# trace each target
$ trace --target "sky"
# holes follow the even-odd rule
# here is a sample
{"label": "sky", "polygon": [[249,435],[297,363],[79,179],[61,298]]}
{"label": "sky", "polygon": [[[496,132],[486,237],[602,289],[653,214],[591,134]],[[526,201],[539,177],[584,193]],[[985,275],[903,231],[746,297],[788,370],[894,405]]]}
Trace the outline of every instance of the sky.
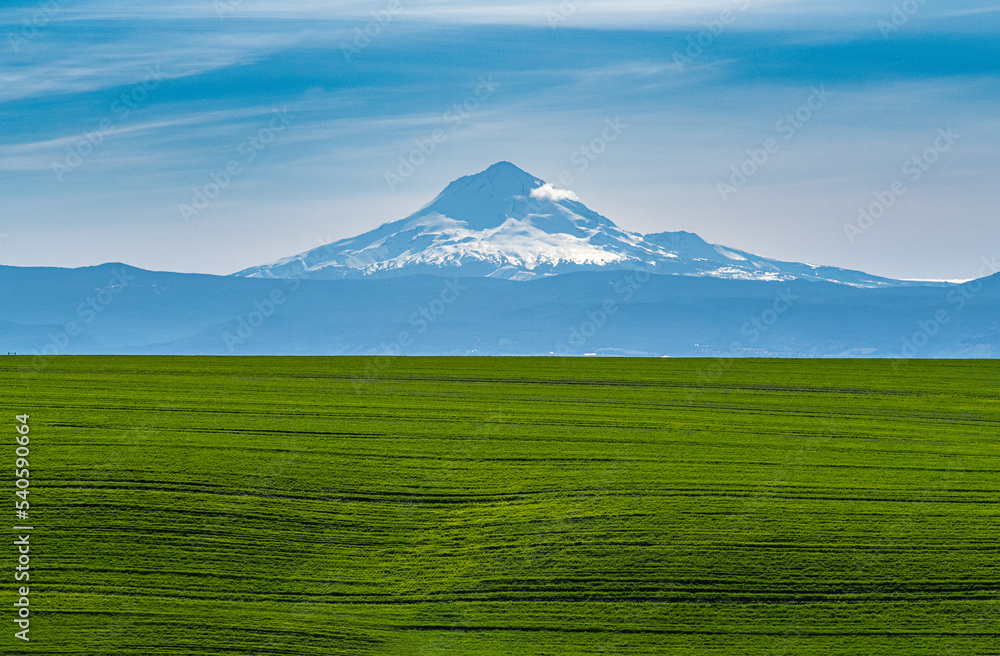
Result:
{"label": "sky", "polygon": [[0,265],[76,267],[117,261],[155,270],[227,274],[355,235],[418,210],[453,180],[506,160],[542,179],[562,183],[595,211],[638,233],[690,230],[706,240],[779,259],[837,266],[906,279],[970,279],[1000,253],[1000,3],[963,0],[813,0],[463,2],[400,0],[329,2],[248,0],[126,1],[49,0],[5,3],[0,10]]}

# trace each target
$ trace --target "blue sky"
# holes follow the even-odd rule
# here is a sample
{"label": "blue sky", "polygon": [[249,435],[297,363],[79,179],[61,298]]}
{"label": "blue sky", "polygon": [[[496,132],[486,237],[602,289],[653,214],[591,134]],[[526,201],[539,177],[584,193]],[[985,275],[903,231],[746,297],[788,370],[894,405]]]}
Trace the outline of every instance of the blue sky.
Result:
{"label": "blue sky", "polygon": [[[145,3],[58,1],[4,3],[0,21],[0,263],[24,266],[84,266],[113,260],[159,270],[229,273],[364,231],[413,212],[454,179],[506,159],[544,180],[564,177],[583,202],[627,229],[644,233],[688,229],[711,241],[783,259],[848,267],[897,278],[973,278],[1000,248],[1000,2],[802,2],[794,0],[728,0],[720,2],[363,2],[273,2],[238,0]],[[445,136],[402,181],[385,179],[437,131]],[[608,119],[627,126],[613,142],[600,142]],[[223,182],[216,198],[200,200],[196,192],[214,181]]]}

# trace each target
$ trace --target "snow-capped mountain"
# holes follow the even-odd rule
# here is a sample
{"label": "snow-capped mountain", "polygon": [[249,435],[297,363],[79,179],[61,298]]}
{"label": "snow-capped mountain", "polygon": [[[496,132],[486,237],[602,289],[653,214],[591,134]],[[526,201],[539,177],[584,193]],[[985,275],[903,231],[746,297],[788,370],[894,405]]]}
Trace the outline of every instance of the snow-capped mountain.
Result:
{"label": "snow-capped mountain", "polygon": [[272,263],[240,271],[233,276],[264,278],[307,277],[313,279],[380,278],[425,274],[499,278],[524,281],[540,277],[587,270],[644,270],[652,273],[770,281],[802,279],[823,280],[863,287],[897,286],[905,283],[838,268],[783,262],[708,243],[690,232],[671,232],[643,235],[618,228],[612,221],[586,207],[572,192],[561,190],[507,162],[499,162],[479,174],[463,177],[451,183],[438,197],[412,215],[353,238],[342,240]]}

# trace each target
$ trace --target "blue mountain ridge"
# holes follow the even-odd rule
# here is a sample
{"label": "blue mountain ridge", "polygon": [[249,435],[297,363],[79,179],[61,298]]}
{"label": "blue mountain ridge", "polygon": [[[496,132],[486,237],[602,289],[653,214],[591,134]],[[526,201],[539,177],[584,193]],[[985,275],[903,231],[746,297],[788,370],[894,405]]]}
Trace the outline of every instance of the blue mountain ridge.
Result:
{"label": "blue mountain ridge", "polygon": [[386,279],[330,280],[266,279],[146,271],[118,263],[78,269],[0,267],[0,353],[34,354],[41,368],[50,354],[292,355],[586,355],[740,357],[746,356],[971,358],[1000,356],[1000,275],[960,285],[864,288],[820,281],[755,281],[651,274],[625,270],[570,273],[527,281],[421,275]]}

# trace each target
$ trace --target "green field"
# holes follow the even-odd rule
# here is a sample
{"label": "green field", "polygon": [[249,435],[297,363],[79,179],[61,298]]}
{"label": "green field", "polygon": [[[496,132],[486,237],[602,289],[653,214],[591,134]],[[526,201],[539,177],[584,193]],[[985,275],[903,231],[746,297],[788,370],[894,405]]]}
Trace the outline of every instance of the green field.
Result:
{"label": "green field", "polygon": [[[1,654],[370,654],[374,655],[763,654],[1000,654],[1000,367],[993,361],[667,360],[603,359],[67,358],[0,358],[0,405],[8,472],[14,470],[16,414],[30,413],[32,642],[13,640],[15,547],[5,546]],[[14,484],[7,480],[4,525],[14,526]]]}

